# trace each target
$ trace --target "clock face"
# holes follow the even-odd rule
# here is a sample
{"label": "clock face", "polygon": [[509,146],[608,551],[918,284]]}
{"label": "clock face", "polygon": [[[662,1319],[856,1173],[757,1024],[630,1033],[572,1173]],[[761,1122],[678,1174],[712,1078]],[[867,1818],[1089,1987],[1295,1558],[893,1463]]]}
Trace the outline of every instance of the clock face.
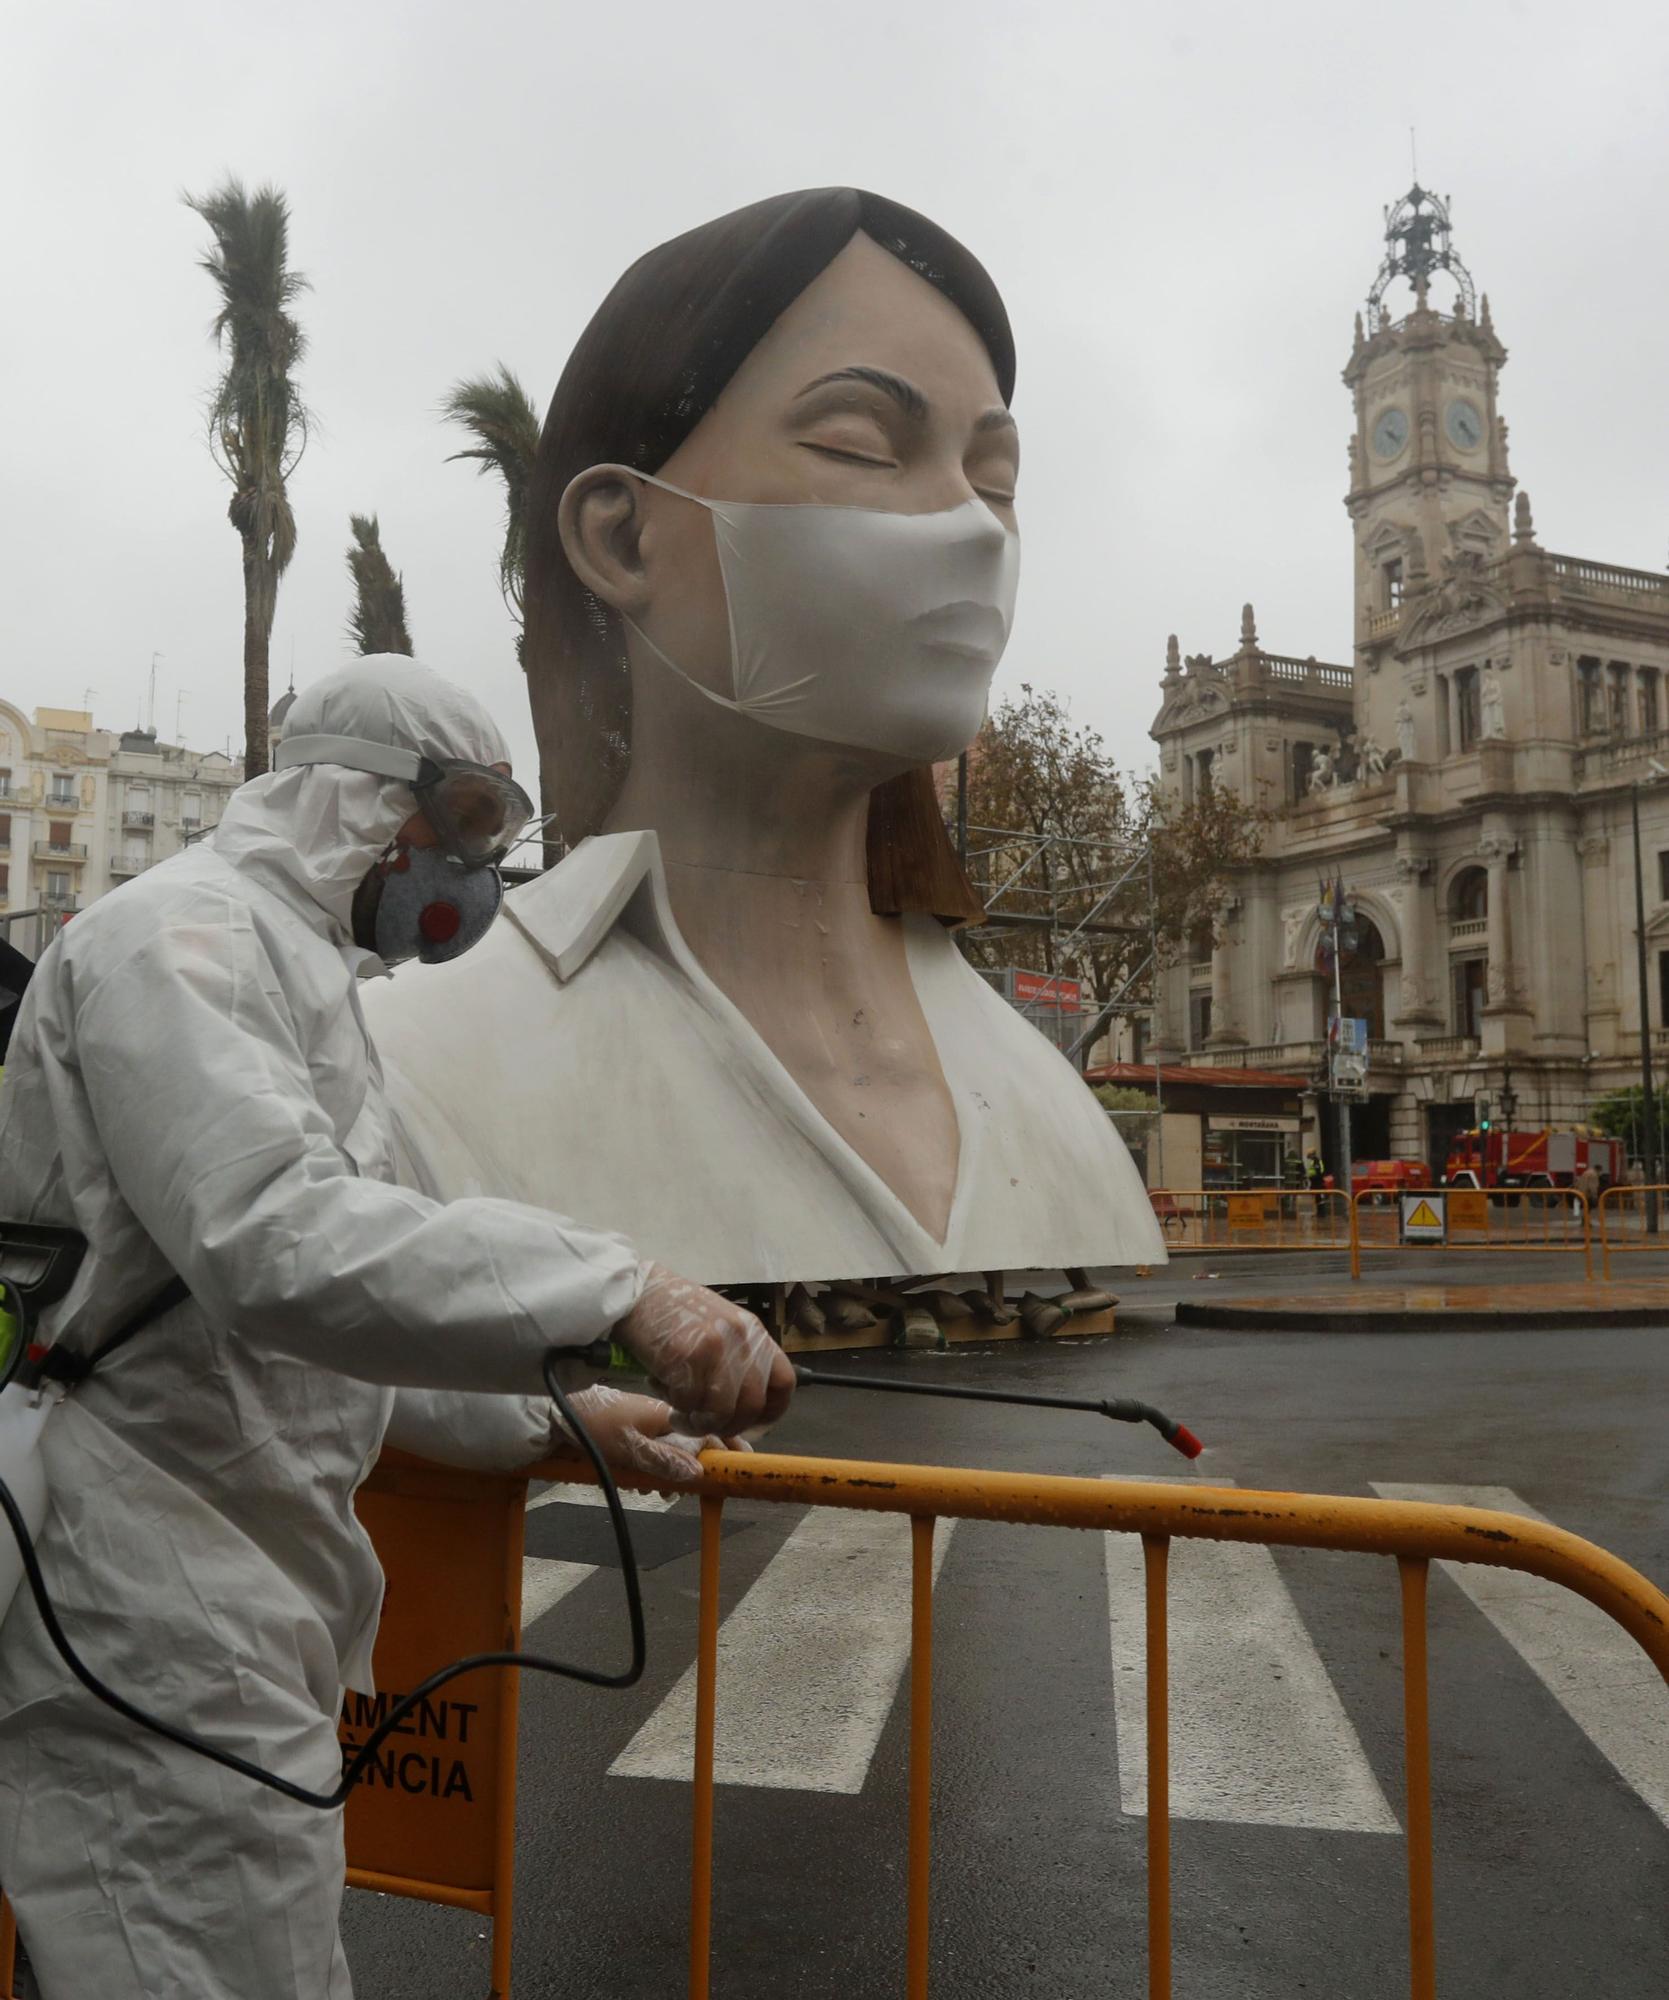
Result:
{"label": "clock face", "polygon": [[1449,404],[1446,415],[1446,428],[1451,442],[1460,450],[1471,451],[1478,447],[1483,437],[1483,420],[1475,404],[1465,399],[1457,399]]}
{"label": "clock face", "polygon": [[1377,455],[1385,459],[1395,458],[1405,446],[1409,432],[1408,418],[1402,409],[1393,407],[1384,411],[1375,424],[1372,435],[1373,448]]}

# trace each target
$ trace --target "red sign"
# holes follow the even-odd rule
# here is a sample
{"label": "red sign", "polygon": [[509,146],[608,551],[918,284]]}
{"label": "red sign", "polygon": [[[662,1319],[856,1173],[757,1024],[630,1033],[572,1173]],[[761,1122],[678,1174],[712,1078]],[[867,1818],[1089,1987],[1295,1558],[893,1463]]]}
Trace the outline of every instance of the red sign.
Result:
{"label": "red sign", "polygon": [[1045,1001],[1062,1010],[1075,1012],[1081,1010],[1082,988],[1078,980],[1016,969],[1013,973],[1014,990],[1013,995],[1014,1003],[1021,1006]]}

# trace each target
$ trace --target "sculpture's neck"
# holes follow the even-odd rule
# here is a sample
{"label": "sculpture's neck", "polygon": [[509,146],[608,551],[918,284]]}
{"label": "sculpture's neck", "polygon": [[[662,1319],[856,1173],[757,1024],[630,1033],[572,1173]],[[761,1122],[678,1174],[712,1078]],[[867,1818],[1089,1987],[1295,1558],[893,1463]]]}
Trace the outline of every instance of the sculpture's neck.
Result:
{"label": "sculpture's neck", "polygon": [[692,870],[732,877],[728,891],[744,908],[763,883],[821,884],[833,892],[867,893],[866,837],[869,793],[897,768],[866,753],[839,748],[771,728],[722,707],[653,665],[636,675],[629,774],[605,824],[607,832],[650,828],[657,832],[676,913],[683,922],[679,882]]}

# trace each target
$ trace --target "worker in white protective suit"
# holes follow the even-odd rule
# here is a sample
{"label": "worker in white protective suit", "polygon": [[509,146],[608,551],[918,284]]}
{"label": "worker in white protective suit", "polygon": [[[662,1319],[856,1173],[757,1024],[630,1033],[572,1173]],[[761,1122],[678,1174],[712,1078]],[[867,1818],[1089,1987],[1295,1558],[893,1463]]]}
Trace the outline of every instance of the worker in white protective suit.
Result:
{"label": "worker in white protective suit", "polygon": [[[22,1007],[0,1099],[0,1216],[73,1225],[89,1242],[74,1288],[44,1320],[44,1338],[84,1355],[177,1277],[190,1292],[77,1383],[45,1428],[51,1510],[36,1547],[70,1641],[101,1678],[157,1714],[309,1788],[330,1790],[340,1771],[335,1720],[342,1685],[366,1689],[383,1579],[352,1498],[385,1439],[456,1462],[505,1467],[537,1460],[555,1440],[541,1357],[615,1331],[689,1420],[680,1446],[666,1405],[605,1391],[592,1407],[604,1448],[669,1480],[688,1475],[701,1431],[724,1434],[781,1413],[793,1374],[757,1320],[639,1258],[620,1237],[499,1199],[440,1203],[395,1184],[388,1116],[355,985],[389,955],[452,956],[484,929],[499,896],[494,868],[460,869],[518,817],[503,740],[475,701],[405,658],[365,659],[298,696],[270,772],[239,789],[214,835],[95,903],[44,954]],[[0,1630],[0,1872],[47,2000],[350,2000],[336,1924],[344,1871],[341,1814],[302,1806],[130,1726],[72,1682],[21,1591]]]}

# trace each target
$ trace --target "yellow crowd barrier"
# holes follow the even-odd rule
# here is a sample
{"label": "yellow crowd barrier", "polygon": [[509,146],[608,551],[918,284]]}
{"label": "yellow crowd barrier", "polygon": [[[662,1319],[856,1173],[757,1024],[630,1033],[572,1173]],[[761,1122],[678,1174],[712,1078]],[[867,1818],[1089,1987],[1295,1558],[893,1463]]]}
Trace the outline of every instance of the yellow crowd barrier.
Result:
{"label": "yellow crowd barrier", "polygon": [[[1418,1254],[1444,1250],[1501,1251],[1523,1254],[1582,1255],[1587,1279],[1593,1276],[1591,1216],[1587,1199],[1579,1188],[1412,1189],[1391,1197],[1367,1189],[1355,1195],[1349,1207],[1350,1277],[1360,1280],[1362,1251],[1400,1251]],[[1443,1219],[1442,1240],[1404,1240],[1401,1201],[1425,1201],[1432,1215]]]}
{"label": "yellow crowd barrier", "polygon": [[[709,2000],[711,1985],[720,1560],[723,1508],[732,1499],[892,1513],[907,1521],[913,1568],[904,1929],[906,2000],[927,2000],[929,1989],[933,1650],[934,1524],[948,1517],[1140,1535],[1145,1579],[1147,1822],[1147,1989],[1149,2000],[1170,2000],[1173,1979],[1169,1799],[1168,1557],[1175,1538],[1369,1554],[1397,1562],[1402,1638],[1410,2000],[1437,2000],[1426,1583],[1432,1560],[1500,1567],[1544,1578],[1588,1599],[1630,1634],[1669,1685],[1669,1598],[1611,1553],[1551,1525],[1500,1512],[1439,1504],[710,1451],[703,1457],[688,1982],[689,2000]],[[516,1641],[525,1480],[451,1472],[385,1453],[366,1514],[388,1571],[390,1616],[377,1655],[408,1684],[456,1654]],[[445,1810],[427,1814],[414,1794],[391,1816],[359,1797],[348,1811],[349,1882],[476,1910],[494,1917],[492,1993],[506,2000],[510,1989],[509,1893],[514,1836],[515,1675],[495,1672],[457,1684],[456,1695],[474,1702],[496,1683],[492,1721],[472,1732],[480,1758],[467,1785],[429,1784],[425,1797]],[[588,1481],[589,1469],[566,1457],[535,1469],[531,1477]],[[11,1912],[0,1909],[0,1983],[10,1996]]]}
{"label": "yellow crowd barrier", "polygon": [[692,1855],[689,2000],[709,1997],[715,1793],[713,1769],[717,1699],[718,1592],[722,1510],[727,1497],[898,1513],[910,1520],[913,1598],[906,1890],[906,2000],[927,1999],[930,1832],[933,1528],[940,1516],[1140,1534],[1146,1583],[1148,2000],[1171,2000],[1172,1982],[1169,1796],[1167,1568],[1170,1542],[1177,1537],[1372,1554],[1397,1560],[1402,1620],[1410,2000],[1436,2000],[1426,1600],[1429,1563],[1445,1560],[1513,1569],[1548,1579],[1590,1600],[1630,1633],[1669,1684],[1669,1599],[1615,1556],[1559,1528],[1506,1513],[1435,1504],[863,1463],[717,1452],[704,1457]]}
{"label": "yellow crowd barrier", "polygon": [[[1612,1258],[1618,1256],[1669,1252],[1669,1185],[1633,1186],[1618,1185],[1603,1190],[1596,1209],[1602,1256],[1602,1278],[1610,1280]],[[1648,1226],[1651,1205],[1656,1204],[1658,1227],[1654,1232]]]}
{"label": "yellow crowd barrier", "polygon": [[1348,1200],[1343,1190],[1271,1189],[1240,1190],[1155,1188],[1149,1191],[1151,1205],[1169,1250],[1253,1250],[1282,1251],[1347,1249],[1349,1240]]}

